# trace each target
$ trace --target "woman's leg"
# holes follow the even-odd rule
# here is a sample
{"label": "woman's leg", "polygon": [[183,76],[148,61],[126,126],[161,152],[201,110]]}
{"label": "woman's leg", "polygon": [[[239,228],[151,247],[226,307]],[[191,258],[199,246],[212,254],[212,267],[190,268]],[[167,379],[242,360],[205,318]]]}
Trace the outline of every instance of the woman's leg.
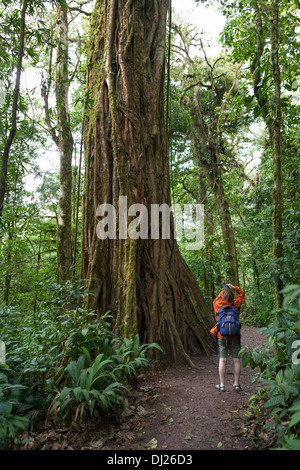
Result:
{"label": "woman's leg", "polygon": [[220,357],[219,360],[219,369],[220,387],[225,386],[225,380],[226,370],[226,366],[227,358],[225,357]]}
{"label": "woman's leg", "polygon": [[240,358],[233,358],[234,370],[234,385],[239,385],[240,381],[241,369],[241,363]]}

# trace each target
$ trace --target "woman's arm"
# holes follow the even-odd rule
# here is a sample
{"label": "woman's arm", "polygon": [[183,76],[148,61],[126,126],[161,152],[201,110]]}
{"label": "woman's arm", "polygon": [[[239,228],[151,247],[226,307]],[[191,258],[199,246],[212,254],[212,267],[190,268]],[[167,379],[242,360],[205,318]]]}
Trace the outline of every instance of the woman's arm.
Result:
{"label": "woman's arm", "polygon": [[241,306],[245,299],[245,292],[237,286],[234,286],[234,289],[237,293],[238,294],[234,302],[234,306],[236,309],[240,309]]}

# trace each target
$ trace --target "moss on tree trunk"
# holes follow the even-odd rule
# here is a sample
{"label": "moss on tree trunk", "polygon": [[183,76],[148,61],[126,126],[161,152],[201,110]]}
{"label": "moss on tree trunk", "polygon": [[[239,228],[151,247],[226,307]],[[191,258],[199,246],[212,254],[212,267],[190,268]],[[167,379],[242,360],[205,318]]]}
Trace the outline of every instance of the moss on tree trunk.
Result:
{"label": "moss on tree trunk", "polygon": [[[191,362],[189,353],[198,350],[210,352],[215,348],[213,338],[209,331],[214,321],[194,277],[182,257],[173,236],[174,228],[172,223],[170,239],[120,239],[119,213],[119,196],[127,196],[127,206],[137,203],[147,206],[149,217],[151,204],[170,204],[170,192],[169,169],[163,95],[164,79],[166,18],[169,1],[164,0],[146,1],[138,0],[98,0],[92,19],[88,76],[88,89],[93,100],[93,105],[86,122],[85,161],[85,185],[83,199],[82,264],[82,278],[89,279],[88,286],[93,295],[88,297],[88,307],[102,314],[111,310],[114,331],[123,336],[131,338],[138,333],[142,342],[158,342],[165,348],[168,358],[176,362]],[[97,208],[102,203],[112,204],[117,210],[116,238],[103,240],[97,237],[96,228],[99,219],[95,216]]]}
{"label": "moss on tree trunk", "polygon": [[57,41],[56,88],[57,122],[58,140],[57,140],[60,157],[60,191],[57,236],[57,250],[58,276],[60,280],[64,280],[71,279],[72,252],[71,235],[72,203],[72,167],[73,139],[70,124],[68,105],[69,78],[68,73],[68,21],[67,8],[57,4],[57,31],[58,37]]}
{"label": "moss on tree trunk", "polygon": [[273,251],[276,264],[275,280],[275,292],[276,306],[277,310],[282,309],[283,299],[283,295],[281,292],[283,288],[282,273],[283,242],[282,237],[282,172],[281,165],[282,153],[281,132],[282,122],[281,99],[281,74],[279,58],[280,37],[279,36],[279,0],[273,0],[273,15],[271,35],[271,41],[273,53],[272,55],[273,75],[275,91],[274,100],[273,142],[273,173],[274,185],[272,195],[274,208],[273,217]]}

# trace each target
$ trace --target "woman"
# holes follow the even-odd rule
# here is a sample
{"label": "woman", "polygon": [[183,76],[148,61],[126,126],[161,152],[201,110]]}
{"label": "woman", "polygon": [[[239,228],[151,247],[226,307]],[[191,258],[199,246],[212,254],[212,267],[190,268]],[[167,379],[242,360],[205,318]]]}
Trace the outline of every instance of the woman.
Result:
{"label": "woman", "polygon": [[[241,365],[239,356],[239,352],[241,348],[241,344],[240,335],[236,337],[228,339],[223,337],[217,329],[217,324],[211,329],[211,333],[215,335],[217,339],[219,362],[219,373],[220,383],[215,387],[220,391],[225,391],[225,379],[227,358],[229,354],[233,357],[234,371],[234,380],[233,389],[237,391],[241,390],[239,382],[241,371]],[[213,302],[217,322],[218,320],[218,313],[221,307],[232,305],[240,314],[240,308],[245,299],[245,292],[237,286],[233,286],[232,284],[226,284],[226,287],[222,289],[222,290]],[[233,290],[238,294],[234,301]]]}

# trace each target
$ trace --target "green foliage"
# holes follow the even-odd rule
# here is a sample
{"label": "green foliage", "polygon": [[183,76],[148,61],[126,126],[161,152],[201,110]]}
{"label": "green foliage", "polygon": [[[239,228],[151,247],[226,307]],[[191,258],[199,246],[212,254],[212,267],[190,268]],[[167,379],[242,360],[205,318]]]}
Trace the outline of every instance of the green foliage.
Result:
{"label": "green foliage", "polygon": [[66,310],[66,305],[82,304],[85,294],[84,289],[67,281],[64,285],[48,283],[44,286],[48,293],[48,298],[42,305],[43,309],[37,313],[31,312],[24,316],[15,306],[1,305],[0,310],[0,338],[6,345],[6,366],[2,366],[3,370],[0,376],[0,434],[5,446],[18,445],[19,432],[35,421],[40,414],[49,410],[49,416],[69,422],[89,420],[97,416],[104,417],[117,412],[128,392],[127,385],[143,370],[154,364],[150,354],[153,348],[162,351],[158,344],[140,344],[138,336],[132,341],[128,339],[121,339],[111,332],[110,316],[108,312],[100,318],[78,305],[74,310]]}
{"label": "green foliage", "polygon": [[21,415],[27,408],[31,408],[30,404],[24,403],[21,397],[21,392],[28,387],[15,383],[9,383],[7,373],[7,369],[2,365],[0,369],[0,450],[4,450],[12,446],[16,446],[19,441],[17,435],[18,431],[26,429],[29,423],[29,419]]}
{"label": "green foliage", "polygon": [[147,343],[140,345],[139,337],[137,334],[133,340],[126,339],[122,340],[117,337],[112,340],[111,358],[117,363],[116,371],[116,375],[121,381],[123,378],[136,376],[138,369],[143,368],[147,368],[149,365],[149,359],[151,356],[151,351],[153,348],[159,351],[163,354],[164,352],[162,348],[156,343],[147,344]]}
{"label": "green foliage", "polygon": [[245,349],[242,354],[242,363],[244,367],[248,365],[253,369],[259,368],[259,372],[256,377],[263,386],[252,398],[252,407],[255,408],[263,395],[265,400],[262,408],[267,410],[269,418],[264,425],[264,432],[273,433],[277,441],[277,446],[284,449],[299,449],[300,419],[300,361],[298,357],[300,352],[300,322],[299,318],[300,306],[300,285],[291,285],[284,288],[285,300],[283,309],[276,321],[267,328],[262,328],[261,332],[268,335],[268,346],[261,348],[256,348],[251,352]]}
{"label": "green foliage", "polygon": [[[90,352],[85,346],[81,347],[83,354],[75,361],[71,361],[66,368],[67,377],[61,380],[68,383],[71,377],[71,385],[65,387],[59,393],[50,409],[50,414],[55,413],[56,417],[65,420],[72,416],[73,421],[87,419],[87,410],[92,418],[100,412],[117,411],[124,398],[126,390],[125,384],[133,377],[137,376],[139,370],[149,368],[151,361],[146,357],[150,349],[155,348],[163,352],[157,343],[140,345],[138,334],[132,341],[126,338],[122,340],[107,331],[105,335],[100,335],[102,343],[97,346],[97,350],[104,351],[97,355],[93,361]],[[87,362],[89,367],[85,367]]]}
{"label": "green foliage", "polygon": [[[273,257],[272,215],[273,211],[272,192],[273,187],[272,152],[262,117],[264,109],[259,106],[253,92],[253,77],[259,73],[258,96],[265,99],[268,110],[267,122],[272,118],[274,91],[272,80],[272,51],[270,45],[271,0],[262,3],[257,0],[225,1],[219,3],[228,21],[221,36],[224,49],[218,58],[205,57],[198,42],[197,57],[188,62],[179,48],[175,55],[175,31],[173,37],[170,90],[171,106],[170,124],[171,138],[170,150],[172,198],[177,203],[205,203],[205,247],[199,251],[186,251],[182,242],[179,247],[195,276],[210,307],[227,272],[218,207],[213,193],[192,151],[191,134],[194,130],[195,114],[183,97],[192,98],[195,83],[199,84],[199,97],[205,130],[210,129],[213,143],[220,136],[220,155],[225,197],[229,206],[238,254],[240,283],[246,294],[246,301],[242,308],[243,323],[266,327],[263,331],[269,335],[268,347],[243,354],[242,363],[258,370],[262,386],[253,399],[254,404],[264,395],[264,409],[272,415],[266,429],[276,435],[282,449],[297,449],[299,434],[299,365],[292,362],[296,352],[292,345],[299,340],[299,287],[295,286],[299,278],[299,231],[300,227],[299,182],[300,143],[299,132],[299,39],[295,26],[299,18],[296,1],[280,1],[280,62],[282,73],[282,165],[283,187],[282,213],[284,250],[280,273]],[[11,150],[8,172],[5,206],[0,228],[0,268],[2,275],[0,286],[0,338],[6,343],[8,367],[0,367],[0,447],[18,446],[20,433],[40,414],[51,409],[51,416],[67,421],[83,421],[118,410],[127,392],[128,381],[133,380],[142,368],[150,367],[152,349],[161,350],[157,344],[141,345],[137,336],[133,341],[112,335],[109,312],[99,319],[82,307],[87,293],[79,282],[58,283],[56,252],[57,210],[59,195],[59,174],[37,167],[38,156],[46,159],[49,151],[53,152],[44,116],[44,94],[54,92],[55,8],[55,1],[28,3],[24,64],[24,70],[32,67],[41,74],[41,90],[21,86],[18,107],[17,131]],[[70,10],[70,92],[70,118],[74,136],[73,241],[77,191],[77,174],[83,113],[90,108],[91,98],[85,87],[87,66],[88,16],[80,23],[74,20],[78,13]],[[13,81],[19,42],[20,2],[1,0],[0,8],[0,153],[10,130]],[[286,286],[284,309],[275,317],[273,278],[278,273]],[[263,27],[261,61],[255,64],[256,49],[255,8],[260,11]],[[49,103],[48,117],[52,131],[56,131],[56,108]],[[242,64],[230,101],[226,101],[234,79],[236,64]],[[210,153],[204,144],[200,156],[214,169]],[[184,34],[192,31],[194,41],[204,37],[200,31],[185,26]],[[28,185],[27,175],[40,179],[36,191]],[[73,270],[75,280],[79,277],[80,247],[79,241],[77,263]]]}
{"label": "green foliage", "polygon": [[[70,362],[67,367],[67,372],[71,379],[72,383],[72,387],[65,387],[58,395],[50,409],[50,415],[59,409],[60,418],[65,420],[70,413],[73,417],[74,421],[86,419],[86,411],[89,411],[90,416],[94,415],[97,406],[104,411],[112,409],[116,410],[116,405],[123,401],[123,395],[124,385],[116,381],[114,373],[113,363],[113,359],[104,359],[104,354],[99,354],[92,362],[87,349],[84,355],[80,356],[77,361]],[[88,368],[84,367],[88,358],[90,364]]]}
{"label": "green foliage", "polygon": [[[215,81],[214,87],[210,87],[208,62],[214,65],[216,58],[208,56],[205,61],[199,45],[196,57],[191,56],[191,62],[182,60],[183,49],[178,48],[178,41],[174,45],[173,74],[174,78],[171,89],[171,118],[173,135],[171,153],[173,195],[176,203],[205,203],[205,246],[200,252],[184,252],[184,243],[180,246],[188,263],[197,279],[209,304],[218,293],[219,285],[226,274],[226,269],[218,209],[213,195],[199,167],[190,143],[194,119],[191,100],[184,106],[183,89],[190,98],[197,82],[199,89],[199,104],[204,117],[204,129],[215,129],[225,94],[235,66],[241,66],[235,91],[228,106],[230,112],[221,120],[223,135],[220,163],[222,170],[225,197],[228,202],[235,237],[238,256],[240,286],[246,291],[246,301],[242,308],[244,324],[263,326],[270,324],[275,319],[274,277],[279,275],[285,285],[298,282],[300,270],[299,257],[299,151],[299,103],[298,68],[300,50],[298,37],[295,31],[298,15],[295,3],[287,0],[280,2],[280,61],[282,72],[282,175],[283,189],[282,200],[283,256],[278,264],[273,257],[273,242],[272,220],[274,209],[272,198],[273,185],[272,150],[265,122],[273,118],[274,87],[272,81],[272,51],[270,45],[272,1],[243,0],[239,2],[218,1],[227,21],[221,36],[224,49],[220,55],[223,59],[210,71],[217,76],[223,72],[227,75]],[[255,15],[257,10],[262,21],[263,33],[261,44],[263,49],[260,63],[256,64],[257,50]],[[257,95],[266,100],[265,109],[260,108],[254,93],[254,75],[260,73]],[[204,148],[201,156],[210,163],[212,173],[214,164]],[[202,35],[197,29],[193,34],[193,43]],[[191,27],[183,25],[183,31],[186,36]]]}

